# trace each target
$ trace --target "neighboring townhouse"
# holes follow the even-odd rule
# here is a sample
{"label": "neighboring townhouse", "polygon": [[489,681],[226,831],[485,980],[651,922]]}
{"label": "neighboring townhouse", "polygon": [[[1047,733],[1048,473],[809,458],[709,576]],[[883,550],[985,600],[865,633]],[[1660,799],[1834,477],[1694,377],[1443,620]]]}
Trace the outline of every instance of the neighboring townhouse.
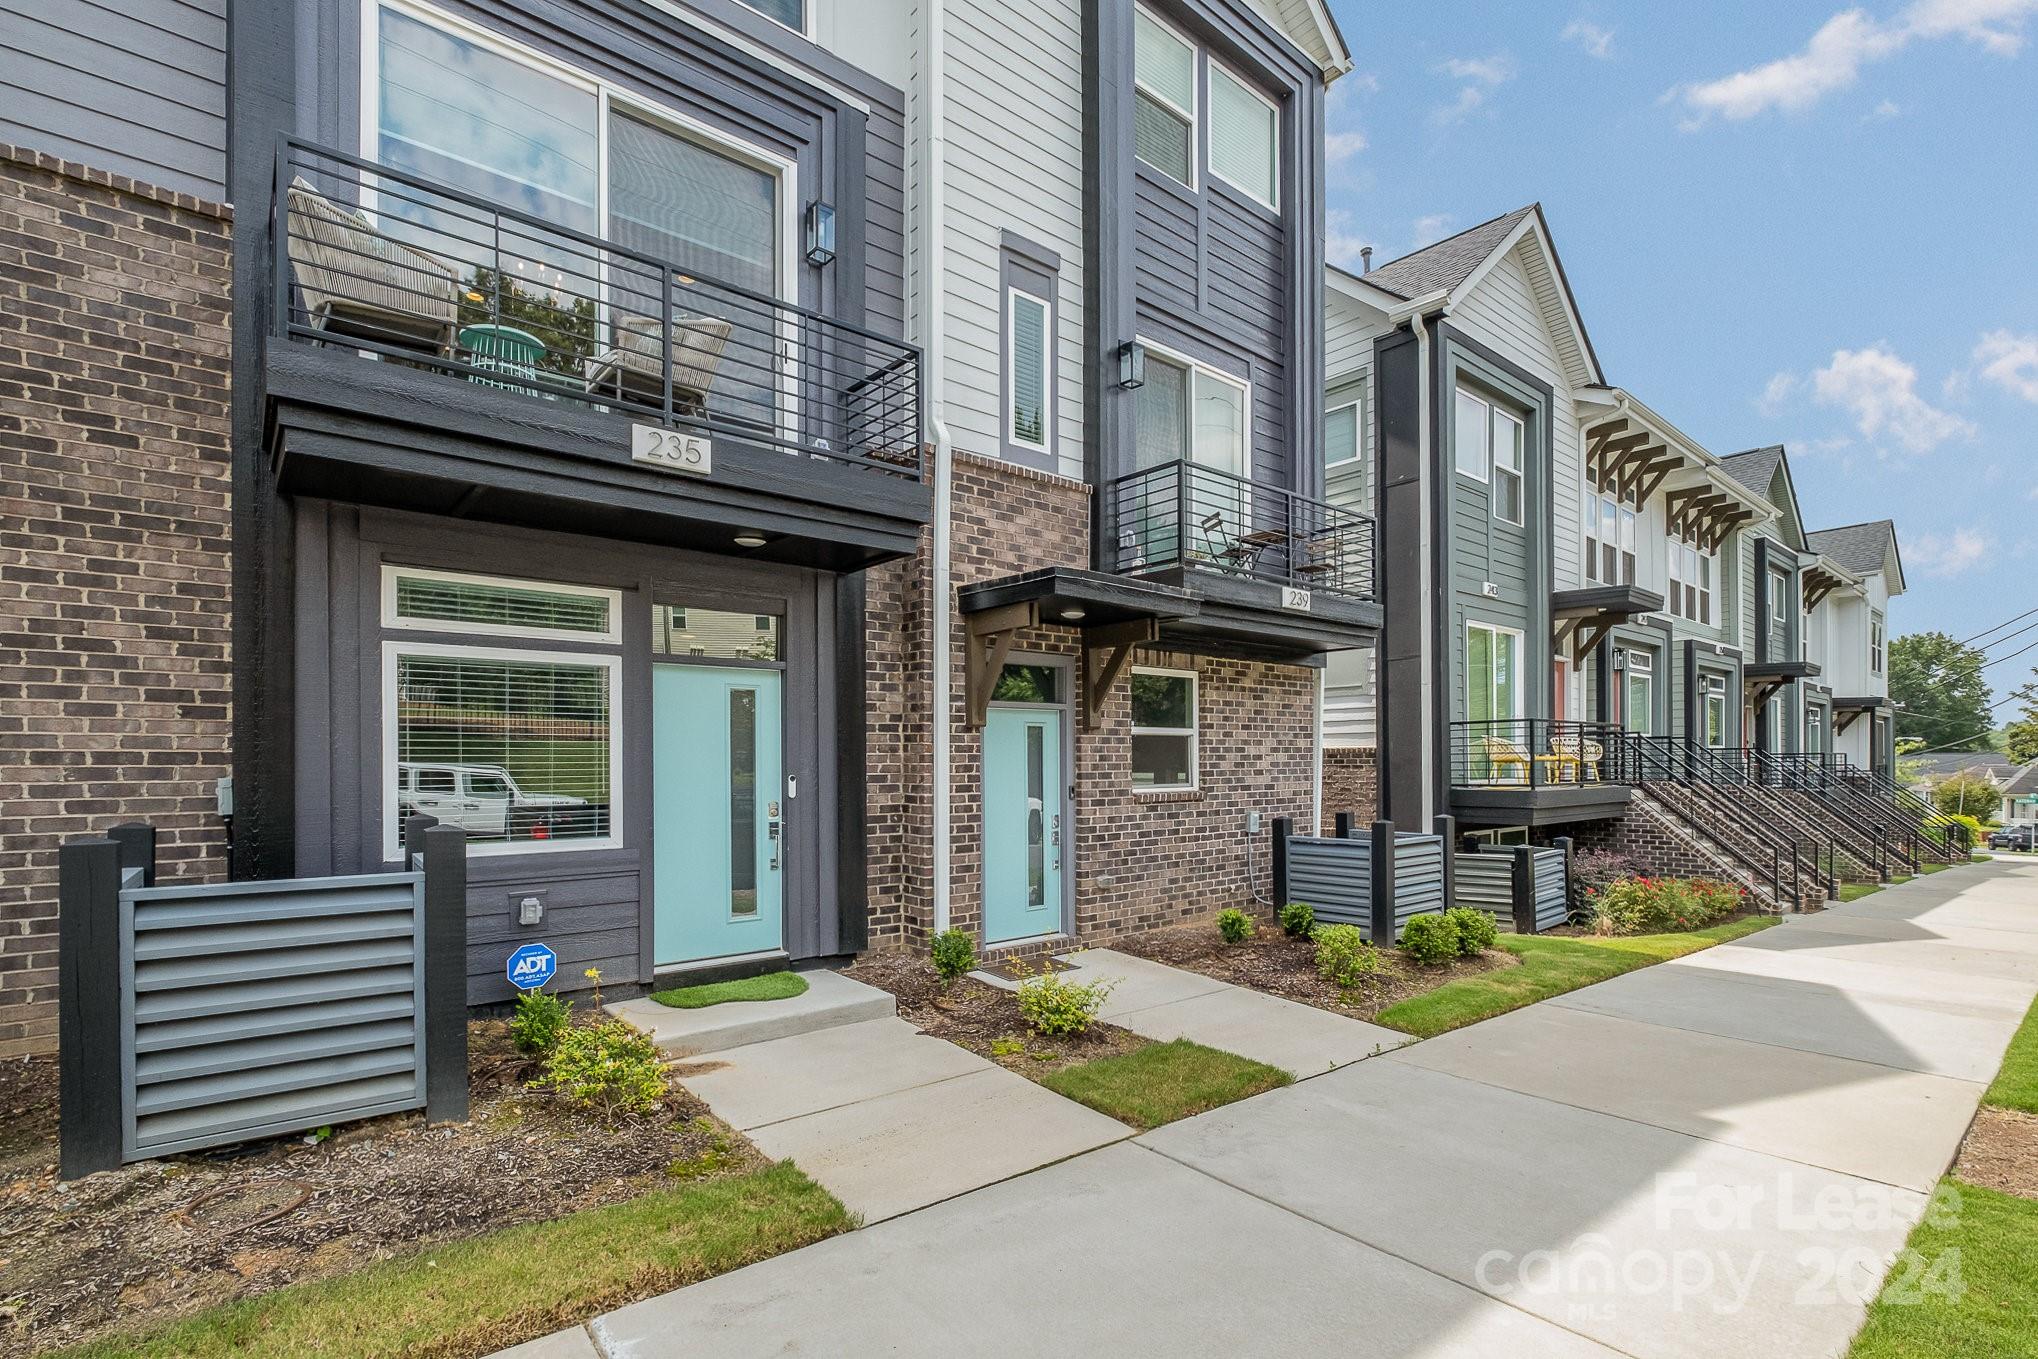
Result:
{"label": "neighboring townhouse", "polygon": [[2038,822],[2038,762],[2019,768],[2002,788],[2000,804],[1995,819],[2005,825],[2030,825]]}
{"label": "neighboring townhouse", "polygon": [[1806,711],[1806,748],[1844,757],[1855,766],[1883,772],[1894,772],[1894,707],[1889,695],[1889,602],[1906,590],[1894,521],[1885,519],[1807,533],[1808,547],[1819,556],[1806,585],[1808,656],[1822,664],[1822,673]]}
{"label": "neighboring townhouse", "polygon": [[469,997],[504,1001],[503,956],[542,937],[570,990],[590,966],[617,985],[842,957],[960,926],[995,948],[1109,936],[1246,901],[1266,872],[1273,818],[1314,816],[1321,659],[1378,637],[1373,519],[1327,493],[1323,453],[1323,97],[1350,57],[1320,4],[1200,0],[1122,6],[755,0],[597,0],[496,6],[446,0],[147,1],[83,30],[26,22],[27,61],[94,91],[84,101],[10,100],[2,216],[23,245],[21,360],[0,395],[32,511],[8,551],[6,737],[29,757],[8,779],[0,1051],[52,1040],[56,842],[133,818],[159,827],[165,876],[287,877],[369,873],[400,863],[402,819],[423,810],[470,831]]}
{"label": "neighboring townhouse", "polygon": [[2019,767],[2006,753],[1994,750],[1941,752],[1900,756],[1899,761],[1904,781],[1919,792],[1927,794],[1944,780],[1959,774],[1975,774],[2001,787],[2007,785],[2017,774]]}

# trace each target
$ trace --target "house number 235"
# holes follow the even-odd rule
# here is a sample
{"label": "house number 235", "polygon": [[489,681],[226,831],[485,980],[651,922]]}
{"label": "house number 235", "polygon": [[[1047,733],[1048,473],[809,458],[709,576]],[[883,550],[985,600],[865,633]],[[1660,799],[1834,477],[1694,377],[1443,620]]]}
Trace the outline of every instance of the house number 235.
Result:
{"label": "house number 235", "polygon": [[707,436],[639,423],[632,426],[632,460],[672,471],[704,476],[712,473],[712,444]]}

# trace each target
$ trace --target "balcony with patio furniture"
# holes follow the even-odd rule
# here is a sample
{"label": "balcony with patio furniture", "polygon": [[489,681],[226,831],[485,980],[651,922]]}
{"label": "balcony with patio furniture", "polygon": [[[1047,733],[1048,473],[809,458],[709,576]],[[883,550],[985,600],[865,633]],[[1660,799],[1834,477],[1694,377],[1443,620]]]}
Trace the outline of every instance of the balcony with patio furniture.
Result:
{"label": "balcony with patio furniture", "polygon": [[1547,825],[1620,816],[1629,802],[1631,772],[1622,761],[1621,729],[1609,724],[1543,717],[1453,721],[1447,730],[1451,812],[1466,827]]}
{"label": "balcony with patio furniture", "polygon": [[283,492],[728,552],[734,543],[757,559],[849,570],[909,553],[932,511],[921,449],[920,351],[901,340],[389,165],[287,139],[278,150],[271,221],[273,317],[263,369],[270,454]]}

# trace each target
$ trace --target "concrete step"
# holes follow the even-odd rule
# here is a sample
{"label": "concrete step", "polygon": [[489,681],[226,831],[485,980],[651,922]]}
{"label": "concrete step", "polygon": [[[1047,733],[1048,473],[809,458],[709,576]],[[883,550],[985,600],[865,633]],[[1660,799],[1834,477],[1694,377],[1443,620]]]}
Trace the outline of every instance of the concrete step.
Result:
{"label": "concrete step", "polygon": [[896,1015],[896,1003],[892,994],[827,970],[803,971],[809,987],[805,994],[785,1000],[729,1002],[696,1010],[674,1009],[644,997],[611,1005],[609,1010],[649,1033],[661,1049],[678,1056],[710,1053]]}

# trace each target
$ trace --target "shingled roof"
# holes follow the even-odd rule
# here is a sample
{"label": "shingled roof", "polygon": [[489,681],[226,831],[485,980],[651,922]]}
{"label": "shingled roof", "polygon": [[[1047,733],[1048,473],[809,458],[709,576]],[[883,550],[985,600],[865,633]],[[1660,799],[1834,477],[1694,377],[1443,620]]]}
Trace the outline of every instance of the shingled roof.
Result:
{"label": "shingled roof", "polygon": [[1887,556],[1895,536],[1894,521],[1883,519],[1860,524],[1807,532],[1807,543],[1811,550],[1829,558],[1854,575],[1867,575],[1883,571],[1887,564]]}
{"label": "shingled roof", "polygon": [[1523,220],[1536,211],[1533,204],[1472,228],[1377,267],[1363,276],[1365,282],[1406,301],[1440,290],[1452,291],[1465,282]]}
{"label": "shingled roof", "polygon": [[1724,456],[1720,461],[1721,468],[1747,489],[1764,498],[1768,497],[1777,467],[1785,452],[1780,444]]}

